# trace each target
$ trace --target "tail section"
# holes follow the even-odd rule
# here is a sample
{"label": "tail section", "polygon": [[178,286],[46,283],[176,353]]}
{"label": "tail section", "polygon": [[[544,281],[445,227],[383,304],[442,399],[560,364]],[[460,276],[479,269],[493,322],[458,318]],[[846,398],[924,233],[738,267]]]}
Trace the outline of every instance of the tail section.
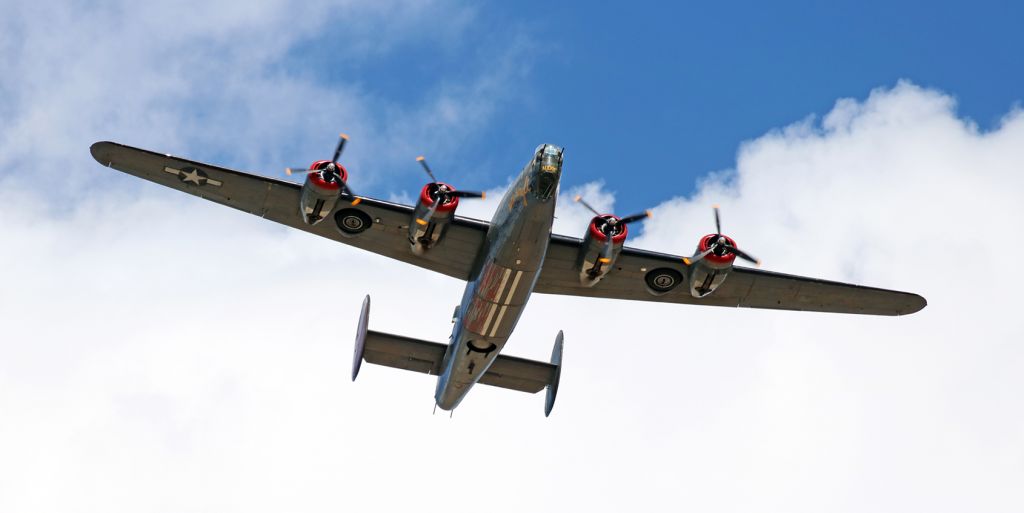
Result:
{"label": "tail section", "polygon": [[554,367],[551,379],[547,387],[545,406],[545,417],[549,416],[553,408],[557,393],[560,379],[561,364],[563,347],[563,332],[559,331],[552,350],[551,363]]}
{"label": "tail section", "polygon": [[[368,295],[363,303],[355,340],[352,379],[356,378],[363,362],[433,375],[438,375],[441,371],[447,345],[368,329],[370,299]],[[562,333],[560,332],[556,340],[550,363],[503,355],[499,355],[491,366],[480,379],[479,383],[523,392],[536,393],[547,388],[545,415],[549,415],[554,402],[559,380],[562,349]]]}

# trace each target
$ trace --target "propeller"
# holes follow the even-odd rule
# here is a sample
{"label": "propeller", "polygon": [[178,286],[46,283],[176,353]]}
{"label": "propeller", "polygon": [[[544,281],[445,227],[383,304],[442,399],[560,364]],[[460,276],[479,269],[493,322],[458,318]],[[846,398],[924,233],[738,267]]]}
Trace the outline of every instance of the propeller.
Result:
{"label": "propeller", "polygon": [[325,181],[337,183],[340,187],[342,193],[346,194],[354,198],[350,204],[357,205],[363,200],[357,197],[342,177],[339,167],[337,163],[349,138],[346,134],[341,133],[331,160],[325,165],[317,169],[308,169],[297,167],[290,167],[285,169],[285,173],[290,176],[297,173],[303,173],[307,174],[320,173]]}
{"label": "propeller", "polygon": [[596,217],[604,221],[597,227],[606,237],[606,244],[602,249],[602,253],[599,261],[605,264],[610,263],[614,247],[613,237],[617,234],[616,229],[619,225],[623,226],[652,216],[651,212],[648,209],[641,213],[634,214],[620,218],[613,216],[606,216],[598,211],[585,201],[580,194],[574,198],[574,201],[580,203],[589,210],[594,213]]}
{"label": "propeller", "polygon": [[729,239],[722,235],[721,230],[720,210],[718,205],[714,205],[713,208],[716,228],[716,232],[707,249],[691,258],[684,258],[684,263],[691,265],[701,260],[712,253],[721,256],[732,254],[757,266],[761,265],[760,261],[749,254],[736,247]]}
{"label": "propeller", "polygon": [[453,198],[486,198],[486,192],[481,192],[457,190],[444,183],[439,182],[427,163],[424,156],[418,156],[416,159],[421,165],[432,181],[430,185],[436,185],[436,190],[430,193],[433,202],[423,217],[416,219],[416,223],[422,226],[428,225],[435,212],[440,205],[451,202]]}

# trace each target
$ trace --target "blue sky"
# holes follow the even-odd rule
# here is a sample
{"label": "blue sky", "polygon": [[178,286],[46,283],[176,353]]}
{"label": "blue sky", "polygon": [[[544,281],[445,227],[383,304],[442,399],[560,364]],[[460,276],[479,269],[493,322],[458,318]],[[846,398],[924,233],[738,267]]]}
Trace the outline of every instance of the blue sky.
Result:
{"label": "blue sky", "polygon": [[[487,2],[471,4],[437,1],[394,7],[401,3],[311,3],[298,10],[270,3],[249,13],[225,3],[191,8],[156,8],[157,15],[132,23],[132,11],[100,6],[86,7],[80,15],[64,14],[75,28],[56,40],[42,25],[17,26],[18,15],[7,19],[8,48],[23,48],[29,58],[8,68],[28,90],[47,91],[92,82],[59,107],[90,125],[46,129],[51,140],[67,134],[77,146],[108,138],[270,174],[326,156],[340,131],[353,135],[347,157],[356,190],[380,196],[414,194],[425,179],[412,159],[423,152],[446,179],[463,188],[494,187],[516,172],[537,144],[550,141],[568,147],[565,184],[570,187],[601,179],[615,194],[619,214],[650,207],[674,196],[692,194],[701,176],[735,166],[740,144],[813,115],[824,116],[841,97],[864,99],[876,87],[892,87],[900,78],[940,90],[956,98],[960,115],[990,129],[1024,95],[1024,71],[1016,62],[1024,47],[1020,28],[1024,7],[1014,2],[972,2],[969,6],[922,2],[636,3],[629,5]],[[16,4],[27,20],[56,16],[27,4]],[[7,95],[0,108],[18,112],[17,95]],[[26,167],[38,153],[22,147]],[[127,88],[127,101],[114,105],[119,89]],[[61,48],[59,42],[74,40],[93,42]],[[53,67],[63,59],[74,59],[78,66]],[[93,35],[112,22],[122,29]],[[127,47],[146,57],[124,58]],[[167,32],[157,18],[179,27]],[[131,89],[140,80],[145,91]],[[175,125],[162,118],[184,119]]]}
{"label": "blue sky", "polygon": [[[1018,312],[1024,274],[1005,271],[1024,249],[1024,179],[1020,6],[977,2],[954,7],[933,3],[701,3],[672,9],[653,3],[614,8],[585,3],[465,3],[448,0],[70,1],[59,3],[0,1],[0,335],[0,511],[233,511],[478,510],[481,503],[496,511],[1024,511],[1023,321]],[[629,236],[629,246],[684,255],[712,225],[710,205],[721,202],[725,231],[772,270],[921,293],[930,303],[922,312],[899,318],[816,314],[533,295],[505,351],[511,355],[545,360],[556,332],[565,331],[565,357],[556,411],[544,419],[540,397],[477,386],[453,417],[430,415],[435,378],[368,365],[350,382],[351,338],[364,294],[374,297],[370,328],[443,342],[464,283],[170,190],[100,166],[87,153],[93,141],[111,140],[268,175],[327,156],[342,130],[353,137],[343,158],[357,192],[384,198],[411,198],[426,180],[413,158],[423,152],[439,177],[463,188],[501,189],[541,141],[568,146],[555,231],[579,236],[591,215],[570,200],[574,192],[621,214],[651,206],[655,215]],[[460,204],[459,214],[488,219],[500,195]],[[438,494],[465,480],[455,504]]]}
{"label": "blue sky", "polygon": [[[734,167],[738,144],[771,130],[829,110],[838,97],[865,98],[872,89],[905,79],[948,92],[958,100],[960,114],[976,121],[983,129],[991,127],[1024,95],[1024,67],[1018,64],[1024,48],[1024,6],[1016,2],[807,2],[639,2],[623,4],[552,2],[483,3],[463,39],[428,45],[410,44],[385,57],[352,63],[330,58],[329,43],[320,51],[303,47],[288,67],[331,68],[333,78],[354,79],[376,94],[410,105],[420,101],[433,80],[457,81],[480,66],[482,48],[502,47],[517,38],[529,40],[529,49],[517,55],[526,73],[515,79],[522,95],[510,98],[478,136],[467,141],[460,160],[436,164],[458,176],[462,186],[490,185],[514,170],[536,144],[544,140],[568,146],[570,162],[565,180],[569,185],[602,179],[616,192],[621,213],[645,208],[674,195],[692,193],[698,178],[711,171]],[[413,189],[420,177],[412,164],[404,186]],[[429,29],[445,32],[443,23]]]}

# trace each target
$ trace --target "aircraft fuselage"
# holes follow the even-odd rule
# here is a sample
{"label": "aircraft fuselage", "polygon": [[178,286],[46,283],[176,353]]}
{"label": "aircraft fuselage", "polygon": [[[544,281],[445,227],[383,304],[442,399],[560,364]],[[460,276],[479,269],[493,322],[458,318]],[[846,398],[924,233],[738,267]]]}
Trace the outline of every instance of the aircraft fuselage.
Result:
{"label": "aircraft fuselage", "polygon": [[495,360],[513,331],[533,290],[541,269],[550,238],[562,161],[562,149],[552,145],[541,145],[504,196],[497,208],[457,312],[453,330],[435,393],[436,404],[446,410],[454,409]]}

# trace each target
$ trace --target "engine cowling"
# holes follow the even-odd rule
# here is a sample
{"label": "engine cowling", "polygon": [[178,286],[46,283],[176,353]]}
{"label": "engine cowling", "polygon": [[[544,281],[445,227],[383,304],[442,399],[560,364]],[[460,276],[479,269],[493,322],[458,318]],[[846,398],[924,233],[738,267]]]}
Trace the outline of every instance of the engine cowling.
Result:
{"label": "engine cowling", "polygon": [[724,282],[732,268],[737,255],[728,250],[729,247],[736,248],[735,240],[727,236],[718,234],[710,234],[700,238],[695,255],[699,255],[709,250],[715,243],[719,242],[716,248],[691,265],[689,271],[689,286],[692,297],[703,298],[710,294]]}
{"label": "engine cowling", "polygon": [[[340,164],[326,160],[320,160],[311,164],[302,188],[302,193],[300,203],[300,212],[306,224],[315,225],[329,215],[336,205],[343,191],[343,183],[348,181],[348,171]],[[333,163],[334,170],[329,169]]]}
{"label": "engine cowling", "polygon": [[[628,235],[628,228],[626,223],[622,223],[620,218],[611,214],[602,214],[592,218],[583,240],[578,261],[580,283],[585,286],[593,286],[605,276],[612,269]],[[607,248],[609,235],[612,240],[612,248],[609,255]]]}
{"label": "engine cowling", "polygon": [[[446,183],[434,182],[425,185],[421,191],[409,227],[409,240],[413,253],[421,255],[440,241],[443,237],[459,203],[459,196],[454,194],[455,189]],[[442,194],[443,190],[448,193]]]}

